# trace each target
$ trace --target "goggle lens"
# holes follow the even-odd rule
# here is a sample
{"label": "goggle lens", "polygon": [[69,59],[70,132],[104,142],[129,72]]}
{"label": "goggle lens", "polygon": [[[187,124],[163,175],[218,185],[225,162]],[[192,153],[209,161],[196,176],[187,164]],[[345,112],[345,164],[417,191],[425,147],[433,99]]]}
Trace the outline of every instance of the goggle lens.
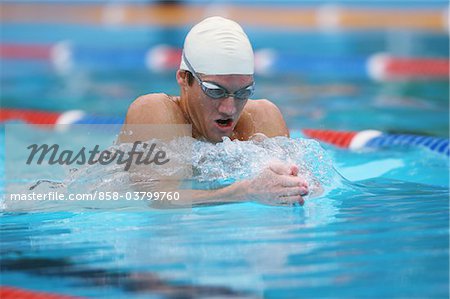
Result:
{"label": "goggle lens", "polygon": [[201,85],[203,90],[206,95],[214,99],[219,99],[231,96],[238,100],[246,100],[252,95],[254,90],[254,86],[252,85],[244,88],[237,91],[233,94],[229,94],[225,89],[212,83],[203,81]]}

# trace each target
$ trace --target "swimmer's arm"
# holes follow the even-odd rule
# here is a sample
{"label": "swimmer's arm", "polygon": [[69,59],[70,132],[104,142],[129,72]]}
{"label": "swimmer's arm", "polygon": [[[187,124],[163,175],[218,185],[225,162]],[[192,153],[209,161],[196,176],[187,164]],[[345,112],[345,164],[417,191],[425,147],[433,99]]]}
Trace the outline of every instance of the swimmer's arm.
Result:
{"label": "swimmer's arm", "polygon": [[309,193],[307,183],[301,178],[297,176],[298,172],[298,167],[294,165],[289,165],[284,163],[274,162],[262,171],[257,177],[237,182],[224,188],[212,190],[192,190],[180,189],[176,181],[161,180],[156,188],[169,192],[178,191],[180,196],[178,201],[171,200],[152,202],[152,207],[159,208],[174,208],[187,207],[208,204],[218,204],[242,202],[257,202],[272,205],[284,205],[303,204],[304,201],[302,197]]}
{"label": "swimmer's arm", "polygon": [[219,189],[209,190],[180,189],[176,188],[169,188],[169,189],[158,187],[156,188],[160,190],[165,190],[165,192],[178,192],[179,196],[178,200],[168,200],[168,199],[151,202],[151,207],[156,208],[185,208],[206,205],[212,205],[234,203],[249,201],[246,197],[247,191],[247,181],[242,181]]}

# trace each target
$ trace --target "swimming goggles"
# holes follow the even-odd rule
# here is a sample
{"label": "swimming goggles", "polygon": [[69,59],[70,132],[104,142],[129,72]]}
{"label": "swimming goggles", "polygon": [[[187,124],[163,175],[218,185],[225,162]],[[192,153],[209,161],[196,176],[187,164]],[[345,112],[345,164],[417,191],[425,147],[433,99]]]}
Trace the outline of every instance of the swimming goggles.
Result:
{"label": "swimming goggles", "polygon": [[210,82],[201,80],[199,76],[196,73],[192,66],[187,59],[183,51],[182,56],[189,70],[199,84],[204,94],[211,98],[216,99],[221,99],[230,97],[234,97],[237,100],[241,100],[243,101],[249,99],[249,97],[253,95],[255,87],[255,81],[250,85],[238,90],[234,93],[230,93],[223,87],[215,83]]}

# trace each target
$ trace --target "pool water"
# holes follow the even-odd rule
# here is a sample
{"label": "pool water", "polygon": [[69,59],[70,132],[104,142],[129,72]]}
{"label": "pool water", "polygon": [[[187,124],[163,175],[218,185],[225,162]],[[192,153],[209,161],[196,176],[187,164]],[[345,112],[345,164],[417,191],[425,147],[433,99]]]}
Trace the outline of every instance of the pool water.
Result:
{"label": "pool water", "polygon": [[[0,218],[1,284],[68,295],[109,298],[296,298],[304,297],[447,298],[449,293],[449,161],[445,156],[420,148],[391,148],[356,152],[323,145],[324,150],[313,145],[308,162],[320,167],[316,154],[324,153],[332,163],[325,168],[334,180],[327,183],[324,195],[310,199],[301,207],[277,207],[248,202],[244,203],[173,210],[142,209],[131,213],[116,209],[72,211],[48,211],[38,208],[13,212],[3,205]],[[354,130],[375,129],[387,132],[404,132],[447,137],[449,133],[449,82],[435,81],[403,82],[375,82],[342,71],[341,73],[297,74],[257,77],[257,97],[271,99],[278,105],[292,131],[308,128]],[[59,74],[47,65],[21,61],[4,61],[0,77],[2,106],[57,111],[80,109],[93,114],[123,116],[132,100],[141,94],[160,91],[178,95],[178,89],[172,72],[159,74],[140,69],[116,69],[108,65],[98,65],[91,69],[80,65],[69,74]],[[366,56],[383,50],[400,55],[448,57],[448,35],[424,32],[314,32],[266,30],[259,28],[247,28],[255,49],[266,47],[308,55]],[[121,46],[125,35],[129,47],[150,46],[163,43],[179,47],[187,28],[170,29],[170,39],[162,28],[86,28],[74,25],[4,24],[2,30],[2,42],[53,43],[69,37],[75,44]],[[18,141],[39,134],[39,129],[30,125],[27,132],[13,137]],[[3,149],[0,153],[0,168],[11,162]],[[413,47],[398,46],[394,41],[402,37],[412,43]],[[10,182],[2,170],[2,194]],[[27,182],[18,186],[26,192],[33,183]],[[248,147],[245,143],[237,146],[245,154]],[[5,136],[3,131],[0,139],[5,149]],[[93,188],[97,181],[84,186]],[[18,171],[27,171],[18,165]]]}
{"label": "pool water", "polygon": [[[325,297],[444,297],[448,295],[448,224],[449,220],[448,189],[448,161],[441,155],[421,149],[413,150],[398,149],[357,153],[329,148],[325,152],[314,142],[299,139],[276,143],[290,145],[285,151],[320,168],[326,194],[308,200],[303,207],[279,207],[246,203],[173,210],[157,210],[144,207],[132,212],[102,206],[100,210],[52,211],[39,203],[19,211],[5,205],[1,217],[2,284],[65,294],[111,298],[155,298],[204,297],[268,298]],[[203,170],[225,168],[230,158],[250,157],[235,173],[241,173],[253,163],[262,163],[272,152],[253,158],[255,144],[230,142],[216,145],[197,144],[199,151],[217,157],[226,150],[223,160],[212,159],[204,161]],[[80,192],[112,185],[115,191],[121,183],[106,171],[85,177],[84,183],[68,182]],[[40,135],[39,129],[27,126],[28,133],[16,134],[13,138],[22,140]],[[34,182],[19,183],[19,190],[27,193]],[[303,143],[303,150],[289,150]],[[25,165],[15,171],[29,171]],[[336,171],[328,162],[332,160]],[[87,174],[86,167],[79,168]]]}
{"label": "pool water", "polygon": [[448,188],[381,178],[359,182],[354,188],[336,190],[321,198],[311,199],[302,207],[275,207],[249,203],[197,208],[190,210],[135,212],[106,211],[92,212],[78,212],[2,213],[2,284],[83,296],[96,296],[112,298],[148,296],[176,298],[186,296],[210,298],[213,294],[222,297],[296,297],[300,295],[307,297],[446,297],[448,293]]}

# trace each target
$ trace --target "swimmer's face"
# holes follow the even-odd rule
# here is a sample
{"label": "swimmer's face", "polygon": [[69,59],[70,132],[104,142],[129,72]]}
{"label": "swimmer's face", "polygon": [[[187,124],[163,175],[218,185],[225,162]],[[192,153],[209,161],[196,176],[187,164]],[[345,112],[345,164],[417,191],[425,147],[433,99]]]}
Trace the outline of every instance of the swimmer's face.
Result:
{"label": "swimmer's face", "polygon": [[[247,100],[241,100],[230,97],[219,99],[215,99],[210,97],[205,94],[195,79],[191,86],[187,86],[187,94],[189,114],[191,118],[193,129],[197,131],[196,133],[212,142],[218,142],[222,141],[222,137],[232,137],[234,130],[243,110]],[[229,93],[233,93],[243,88],[247,87],[253,83],[253,75],[200,75],[202,81],[216,84],[226,89]]]}

